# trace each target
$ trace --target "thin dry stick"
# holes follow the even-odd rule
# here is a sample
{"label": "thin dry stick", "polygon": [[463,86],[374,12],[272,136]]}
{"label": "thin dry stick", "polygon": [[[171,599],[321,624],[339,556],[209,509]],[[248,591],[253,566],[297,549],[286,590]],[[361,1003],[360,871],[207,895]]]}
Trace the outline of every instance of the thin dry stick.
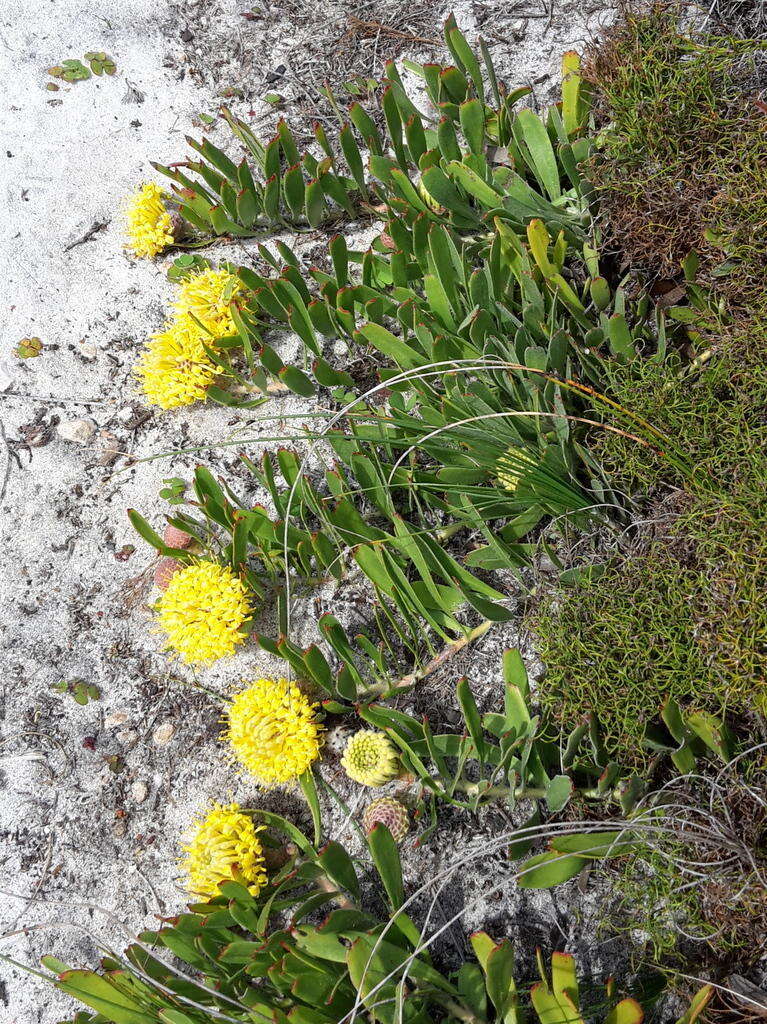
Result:
{"label": "thin dry stick", "polygon": [[421,669],[410,673],[388,686],[381,684],[370,688],[369,693],[387,693],[402,689],[408,688],[429,677],[455,656],[466,646],[482,636],[493,626],[492,620],[485,620],[465,635],[443,649]]}
{"label": "thin dry stick", "polygon": [[379,34],[408,41],[421,43],[431,46],[443,46],[441,41],[424,37],[394,28],[377,21],[365,21],[350,14],[348,20],[350,28],[346,35],[356,34],[361,35],[366,34],[370,37],[374,37]]}

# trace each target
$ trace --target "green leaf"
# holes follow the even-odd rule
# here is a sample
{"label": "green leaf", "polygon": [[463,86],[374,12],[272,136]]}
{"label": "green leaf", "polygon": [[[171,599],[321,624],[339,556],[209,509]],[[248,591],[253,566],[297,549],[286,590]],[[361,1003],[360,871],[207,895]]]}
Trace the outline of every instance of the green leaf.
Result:
{"label": "green leaf", "polygon": [[485,755],[485,745],[480,714],[478,710],[467,678],[464,677],[458,681],[456,689],[457,697],[460,706],[470,735],[477,751],[477,755],[481,765],[484,761]]}
{"label": "green leaf", "polygon": [[553,778],[546,787],[545,799],[550,813],[557,813],[563,809],[569,801],[574,789],[572,780],[566,775],[558,775]]}
{"label": "green leaf", "polygon": [[527,235],[530,248],[536,263],[545,277],[552,277],[558,272],[549,259],[548,252],[550,241],[550,236],[543,221],[539,219],[532,219],[527,226]]}
{"label": "green leaf", "polygon": [[[575,959],[572,955],[554,951],[551,958],[551,989],[558,998],[566,997],[573,1006],[578,1006],[578,986]],[[574,1020],[579,1020],[581,1015],[577,1014]]]}
{"label": "green leaf", "polygon": [[321,832],[322,828],[321,819],[321,815],[316,785],[312,769],[310,766],[299,778],[299,784],[309,806],[311,812],[314,830],[314,842],[315,846],[319,845],[321,838]]}
{"label": "green leaf", "polygon": [[508,684],[516,687],[525,699],[529,695],[529,685],[527,671],[521,653],[518,649],[509,649],[504,652],[502,661],[504,681]]}
{"label": "green leaf", "polygon": [[479,966],[470,962],[462,963],[458,973],[457,984],[459,993],[462,999],[480,1020],[485,1020],[487,1016],[487,995],[482,971]]}
{"label": "green leaf", "polygon": [[608,282],[602,277],[595,277],[590,280],[589,287],[591,297],[597,308],[601,311],[606,310],[609,306],[612,300],[612,295]]}
{"label": "green leaf", "polygon": [[383,152],[383,148],[379,134],[374,122],[364,109],[359,104],[354,102],[349,109],[349,116],[354,126],[360,134],[371,152],[380,156]]}
{"label": "green leaf", "polygon": [[626,358],[632,358],[636,353],[630,329],[624,316],[619,313],[615,313],[608,319],[607,331],[611,349],[614,355]]}
{"label": "green leaf", "polygon": [[313,179],[306,184],[305,193],[305,209],[306,217],[310,225],[314,228],[318,228],[322,222],[325,215],[326,209],[323,188],[317,179]]}
{"label": "green leaf", "polygon": [[571,136],[581,129],[585,115],[584,105],[581,98],[582,86],[582,79],[580,73],[580,57],[577,51],[566,51],[562,58],[562,118],[566,135]]}
{"label": "green leaf", "polygon": [[93,1009],[115,1024],[146,1024],[146,1016],[141,1004],[128,997],[108,979],[86,970],[68,970],[54,983],[57,988]]}
{"label": "green leaf", "polygon": [[733,742],[733,737],[725,724],[715,716],[704,712],[697,712],[688,714],[685,720],[687,726],[701,741],[725,763],[729,762],[734,755]]}
{"label": "green leaf", "polygon": [[329,877],[340,887],[348,891],[358,903],[361,898],[358,878],[351,858],[344,848],[336,841],[329,841],[319,855],[318,861]]}
{"label": "green leaf", "polygon": [[484,105],[485,100],[484,85],[478,60],[461,31],[457,27],[447,32],[447,37],[451,51],[454,57],[463,67],[469,76],[476,91],[480,103]]}
{"label": "green leaf", "polygon": [[565,995],[557,996],[552,992],[547,984],[543,982],[533,986],[530,992],[530,999],[541,1024],[584,1024],[583,1019],[569,997]]}
{"label": "green leaf", "polygon": [[479,99],[470,99],[460,105],[459,112],[461,128],[472,153],[480,155],[484,152],[485,125],[484,108]]}
{"label": "green leaf", "polygon": [[347,122],[342,126],[339,136],[339,140],[343,154],[353,178],[363,195],[367,195],[363,162],[359,147],[354,137],[351,125]]}
{"label": "green leaf", "polygon": [[497,1019],[508,1024],[514,1024],[521,1019],[518,1002],[518,995],[513,975],[514,967],[514,951],[510,940],[505,939],[488,953],[485,967],[488,995],[495,1008]]}
{"label": "green leaf", "polygon": [[518,887],[525,889],[533,889],[550,888],[569,880],[579,873],[585,864],[581,856],[562,854],[554,850],[530,858],[521,865],[517,882]]}
{"label": "green leaf", "polygon": [[[715,993],[715,987],[712,985],[705,985],[694,996],[688,1009],[675,1024],[694,1024],[708,1005]],[[624,1021],[616,1021],[615,1024],[624,1024]],[[609,1021],[605,1024],[614,1024]]]}
{"label": "green leaf", "polygon": [[355,339],[367,341],[388,358],[404,369],[415,368],[423,363],[423,358],[405,342],[380,325],[371,323],[365,325],[355,332]]}
{"label": "green leaf", "polygon": [[404,890],[400,857],[397,845],[388,828],[383,823],[377,823],[367,838],[368,844],[374,864],[384,886],[391,908],[395,911],[401,907],[404,900]]}
{"label": "green leaf", "polygon": [[159,1010],[159,1018],[166,1024],[195,1024],[194,1020],[185,1014],[175,1009],[167,1008]]}
{"label": "green leaf", "polygon": [[561,193],[559,182],[559,171],[556,157],[546,129],[540,118],[530,110],[525,108],[520,111],[517,116],[517,122],[522,137],[529,151],[532,161],[533,168],[552,200],[558,198]]}
{"label": "green leaf", "polygon": [[280,380],[293,392],[304,397],[312,397],[316,392],[315,386],[307,375],[295,366],[288,365],[279,370],[278,375]]}
{"label": "green leaf", "polygon": [[169,547],[144,518],[135,509],[128,509],[127,514],[132,526],[139,534],[145,540],[162,554],[167,555],[175,555],[177,550]]}
{"label": "green leaf", "polygon": [[501,205],[502,195],[483,180],[474,170],[462,163],[454,160],[448,164],[447,170],[451,178],[458,182],[466,191],[480,202],[486,209],[495,209]]}
{"label": "green leaf", "polygon": [[[628,998],[622,1000],[610,1011],[605,1019],[605,1024],[642,1024],[645,1018],[644,1012],[640,1004],[634,998]],[[683,1019],[677,1024],[689,1024]],[[694,1017],[689,1019],[692,1021],[696,1019]]]}

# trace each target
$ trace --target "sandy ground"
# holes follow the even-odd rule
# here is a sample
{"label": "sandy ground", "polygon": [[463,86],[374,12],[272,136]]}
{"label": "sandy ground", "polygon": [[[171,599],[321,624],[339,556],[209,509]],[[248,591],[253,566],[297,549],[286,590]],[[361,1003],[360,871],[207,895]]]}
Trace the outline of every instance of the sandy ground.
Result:
{"label": "sandy ground", "polygon": [[[0,612],[2,625],[0,787],[0,880],[3,932],[19,932],[3,941],[0,952],[31,965],[48,950],[73,963],[94,963],[98,941],[120,947],[130,931],[183,904],[176,866],[178,837],[211,798],[261,801],[304,820],[296,796],[261,795],[226,763],[218,739],[220,710],[215,698],[193,687],[194,677],[163,657],[149,614],[151,555],[129,527],[125,509],[135,507],[160,526],[166,506],[156,497],[165,477],[187,477],[196,460],[232,474],[236,448],[209,445],[232,439],[232,413],[207,406],[159,416],[143,406],[129,376],[142,340],[160,325],[172,289],[165,277],[167,262],[135,262],[121,251],[121,199],[151,173],[149,159],[168,162],[184,154],[184,134],[201,132],[200,114],[214,116],[223,95],[258,126],[275,117],[262,96],[278,90],[299,116],[313,111],[316,83],[327,77],[337,84],[353,73],[368,73],[405,44],[413,57],[438,58],[439,12],[431,2],[409,5],[409,22],[387,1],[317,5],[119,0],[100,6],[80,0],[6,0],[0,15],[0,73],[4,126],[0,162],[3,310],[0,355]],[[456,4],[458,20],[472,38],[481,30],[511,84],[533,82],[540,102],[550,99],[561,52],[584,42],[605,12],[605,4],[513,8],[493,2]],[[571,920],[569,939],[560,935],[567,890],[536,899],[512,927],[513,893],[484,902],[482,874],[444,897],[450,906],[467,903],[466,926],[535,931],[536,940],[579,943],[589,917]],[[0,1021],[21,1024],[58,1021],[73,1004],[9,964],[0,964]],[[438,684],[447,687],[463,671],[480,679],[487,702],[500,690],[499,652],[520,641],[513,627],[491,634]],[[407,868],[413,879],[436,866],[460,840],[495,835],[509,823],[491,816],[478,824],[446,817],[439,835]],[[47,67],[90,50],[105,50],[116,60],[117,74],[46,90]],[[278,667],[252,647],[201,677],[216,693]],[[380,32],[365,38],[345,36],[351,16],[395,25],[423,39],[409,44]],[[55,685],[78,678],[98,687],[100,698],[82,707]],[[303,400],[289,399],[268,408],[272,415],[311,411]],[[42,340],[39,356],[20,360],[15,350],[24,337]],[[329,833],[351,839],[349,826],[330,812]],[[195,454],[143,460],[181,448],[200,448]],[[296,620],[311,631],[312,611],[306,607]],[[505,869],[502,855],[490,864],[492,878]],[[332,757],[324,770],[343,788]],[[434,689],[418,696],[425,706],[438,698]]]}

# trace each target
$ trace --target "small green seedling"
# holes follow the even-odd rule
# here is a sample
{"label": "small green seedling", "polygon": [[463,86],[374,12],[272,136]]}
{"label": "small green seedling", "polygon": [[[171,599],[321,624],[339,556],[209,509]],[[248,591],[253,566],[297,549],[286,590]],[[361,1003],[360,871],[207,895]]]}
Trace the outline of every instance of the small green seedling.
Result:
{"label": "small green seedling", "polygon": [[80,678],[68,680],[64,680],[52,685],[52,689],[56,692],[70,694],[77,704],[84,706],[91,701],[96,701],[100,699],[101,693],[98,687]]}
{"label": "small green seedling", "polygon": [[192,274],[211,267],[210,261],[201,256],[189,253],[185,253],[176,258],[168,269],[167,273],[167,277],[169,281],[176,283],[183,281]]}
{"label": "small green seedling", "polygon": [[[94,75],[99,76],[106,74],[110,76],[115,75],[117,69],[114,60],[104,52],[90,51],[84,55],[84,60],[88,62],[88,66],[78,59],[67,59],[48,69],[47,73],[54,78],[60,79],[66,82],[72,83],[89,79]],[[51,86],[55,83],[49,83],[46,88],[52,91]]]}
{"label": "small green seedling", "polygon": [[166,486],[160,490],[160,496],[166,500],[172,505],[182,504],[184,499],[184,494],[187,484],[182,478],[166,478],[163,481]]}
{"label": "small green seedling", "polygon": [[43,346],[42,340],[37,337],[28,337],[20,340],[13,353],[19,358],[25,359],[37,357],[41,354]]}
{"label": "small green seedling", "polygon": [[116,66],[112,58],[108,56],[104,51],[99,52],[89,52],[84,55],[84,59],[89,62],[92,73],[100,77],[103,73],[112,76],[116,73]]}
{"label": "small green seedling", "polygon": [[79,59],[68,59],[59,64],[48,69],[48,74],[55,78],[59,78],[70,83],[89,79],[91,76],[91,72]]}

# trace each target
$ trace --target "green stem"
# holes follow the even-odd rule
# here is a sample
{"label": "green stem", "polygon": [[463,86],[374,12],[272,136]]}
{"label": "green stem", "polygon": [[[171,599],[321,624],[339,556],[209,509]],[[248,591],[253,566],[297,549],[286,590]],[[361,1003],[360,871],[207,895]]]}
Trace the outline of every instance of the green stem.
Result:
{"label": "green stem", "polygon": [[[546,788],[539,786],[527,786],[523,784],[513,788],[506,786],[492,786],[482,790],[480,783],[460,779],[456,784],[455,788],[463,792],[468,796],[495,799],[504,799],[513,796],[514,800],[527,799],[544,799],[546,795]],[[617,798],[617,791],[610,791],[602,794],[596,788],[576,788],[573,792],[586,799],[604,800],[610,798]],[[441,779],[437,776],[433,781],[440,783]]]}
{"label": "green stem", "polygon": [[485,620],[441,651],[422,668],[414,671],[395,682],[374,684],[359,698],[362,703],[373,697],[380,696],[387,697],[399,690],[409,688],[426,678],[443,665],[462,649],[472,642],[485,634],[493,624],[493,620]]}

